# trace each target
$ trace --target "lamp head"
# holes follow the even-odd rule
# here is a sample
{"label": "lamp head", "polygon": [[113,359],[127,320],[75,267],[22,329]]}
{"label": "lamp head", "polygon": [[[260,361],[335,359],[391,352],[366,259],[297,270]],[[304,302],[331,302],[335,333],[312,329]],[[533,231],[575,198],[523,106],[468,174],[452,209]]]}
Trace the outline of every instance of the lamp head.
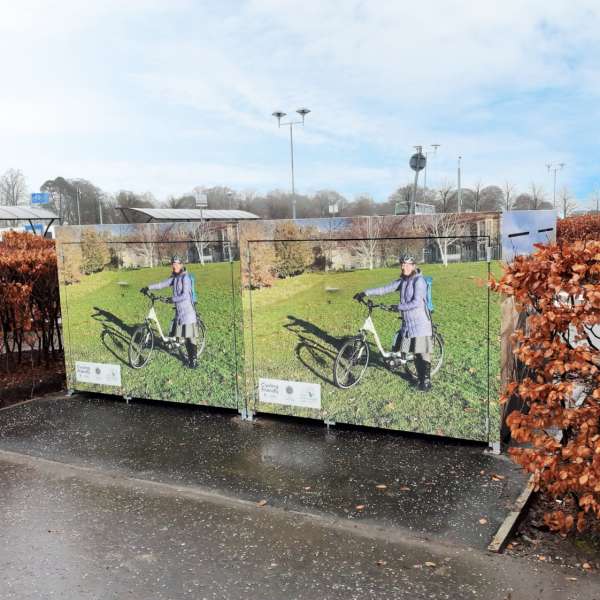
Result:
{"label": "lamp head", "polygon": [[305,116],[311,112],[310,109],[306,108],[298,108],[296,112],[302,117],[302,121],[304,122]]}
{"label": "lamp head", "polygon": [[286,113],[285,113],[281,111],[276,111],[272,113],[272,116],[276,117],[278,121],[279,126],[282,118],[286,116]]}

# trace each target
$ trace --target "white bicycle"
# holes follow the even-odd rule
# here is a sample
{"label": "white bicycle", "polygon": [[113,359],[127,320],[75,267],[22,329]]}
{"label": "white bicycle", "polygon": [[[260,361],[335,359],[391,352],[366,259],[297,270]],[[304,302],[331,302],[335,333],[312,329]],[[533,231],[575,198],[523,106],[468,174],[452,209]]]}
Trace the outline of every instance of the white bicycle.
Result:
{"label": "white bicycle", "polygon": [[[403,366],[412,379],[416,379],[417,375],[414,360],[414,355],[410,354],[403,356],[402,352],[385,351],[382,345],[371,316],[374,308],[397,313],[398,309],[396,305],[375,304],[370,300],[360,302],[368,308],[368,314],[357,335],[344,343],[337,354],[334,364],[334,383],[341,388],[349,388],[359,383],[369,365],[370,351],[367,339],[369,334],[373,335],[376,347],[383,358],[385,366],[392,371]],[[431,358],[431,376],[435,375],[441,368],[444,357],[444,341],[436,326],[432,322],[433,340],[433,350]]]}
{"label": "white bicycle", "polygon": [[[129,365],[135,369],[140,369],[146,366],[150,360],[155,346],[155,335],[161,341],[169,352],[175,353],[182,362],[186,362],[186,354],[185,343],[178,338],[165,336],[157,316],[154,306],[157,301],[172,304],[171,299],[164,296],[160,296],[149,293],[145,293],[152,303],[143,324],[136,328],[132,336],[129,347]],[[201,355],[205,348],[206,342],[206,328],[201,319],[197,317],[198,332],[197,345],[197,358]]]}

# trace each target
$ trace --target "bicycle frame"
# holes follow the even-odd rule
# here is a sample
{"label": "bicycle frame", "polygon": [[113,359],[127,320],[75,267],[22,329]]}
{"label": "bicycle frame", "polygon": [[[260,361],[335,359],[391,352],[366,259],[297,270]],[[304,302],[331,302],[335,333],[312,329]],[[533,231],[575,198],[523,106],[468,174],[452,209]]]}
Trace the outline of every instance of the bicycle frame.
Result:
{"label": "bicycle frame", "polygon": [[368,315],[360,331],[364,333],[370,333],[373,335],[377,348],[381,355],[385,358],[389,358],[396,355],[396,353],[392,352],[385,351],[382,345],[374,324],[370,314]]}
{"label": "bicycle frame", "polygon": [[401,352],[387,351],[384,349],[371,316],[373,308],[384,308],[383,305],[378,305],[369,301],[365,304],[367,307],[369,312],[359,332],[366,338],[366,334],[372,334],[379,352],[385,359],[392,358],[398,358],[403,365],[408,361],[401,358]]}
{"label": "bicycle frame", "polygon": [[150,327],[153,323],[157,330],[161,339],[163,343],[178,343],[177,338],[173,337],[165,336],[163,332],[162,328],[154,307],[154,303],[157,298],[151,297],[152,304],[145,319],[145,321]]}

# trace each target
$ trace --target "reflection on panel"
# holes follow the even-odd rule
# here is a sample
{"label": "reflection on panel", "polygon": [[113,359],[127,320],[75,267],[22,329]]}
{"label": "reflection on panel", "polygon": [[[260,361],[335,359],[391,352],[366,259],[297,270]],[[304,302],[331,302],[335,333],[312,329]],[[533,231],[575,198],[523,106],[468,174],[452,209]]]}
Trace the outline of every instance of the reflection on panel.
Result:
{"label": "reflection on panel", "polygon": [[145,225],[62,228],[58,231],[64,258],[60,267],[63,299],[68,308],[66,317],[69,384],[76,389],[121,394],[127,396],[238,408],[237,354],[241,351],[239,326],[236,322],[239,270],[235,245],[220,228],[198,232],[195,224]]}
{"label": "reflection on panel", "polygon": [[[393,217],[369,223],[362,219],[339,219],[336,234],[319,229],[318,222],[281,222],[259,231],[259,223],[248,226],[258,231],[242,234],[247,363],[247,392],[253,399],[254,410],[316,418],[332,421],[480,440],[495,439],[496,408],[490,413],[489,395],[497,394],[499,353],[499,312],[497,302],[490,303],[487,285],[489,263],[485,260],[490,240],[487,236],[456,235],[453,240],[418,235],[418,217],[411,217],[410,237],[393,237],[394,230],[404,233],[401,220]],[[411,255],[416,263],[411,272],[403,275],[400,256]],[[367,296],[357,301],[356,294],[367,291]],[[464,229],[469,234],[473,225],[469,221]]]}

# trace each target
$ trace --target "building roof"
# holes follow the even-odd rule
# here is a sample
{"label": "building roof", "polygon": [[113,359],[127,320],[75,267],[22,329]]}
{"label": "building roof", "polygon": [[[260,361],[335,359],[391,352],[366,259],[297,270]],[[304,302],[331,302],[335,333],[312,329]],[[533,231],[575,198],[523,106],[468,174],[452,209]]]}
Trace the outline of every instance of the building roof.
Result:
{"label": "building roof", "polygon": [[0,208],[0,220],[6,220],[47,221],[57,220],[59,216],[48,210],[40,208],[33,208],[25,206],[6,206],[2,205]]}
{"label": "building roof", "polygon": [[250,220],[259,219],[260,217],[250,212],[238,210],[227,210],[164,208],[140,208],[118,207],[125,216],[125,211],[131,211],[146,216],[149,222],[154,221],[200,221],[204,220],[231,221]]}

